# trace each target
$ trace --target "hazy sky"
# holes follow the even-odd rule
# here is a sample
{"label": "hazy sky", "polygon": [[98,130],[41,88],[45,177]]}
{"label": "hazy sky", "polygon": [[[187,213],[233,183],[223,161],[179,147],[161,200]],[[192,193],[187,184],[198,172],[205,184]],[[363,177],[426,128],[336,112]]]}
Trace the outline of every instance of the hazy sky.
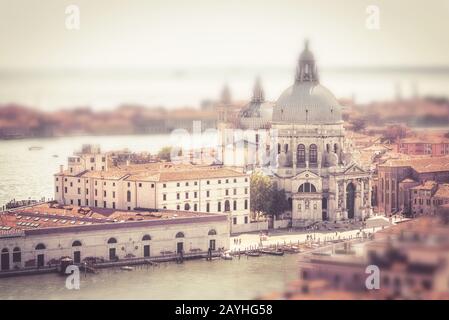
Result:
{"label": "hazy sky", "polygon": [[[449,0],[387,0],[383,1],[347,0],[248,1],[180,0],[176,1],[126,0],[0,0],[0,68],[129,67],[177,66],[186,67],[197,66],[258,65],[291,66],[296,59],[306,37],[310,39],[313,48],[322,66],[373,65],[449,65]],[[81,15],[81,30],[70,31],[65,28],[65,7],[71,4],[79,5]],[[365,27],[366,7],[373,4],[380,7],[380,31],[369,30]]]}

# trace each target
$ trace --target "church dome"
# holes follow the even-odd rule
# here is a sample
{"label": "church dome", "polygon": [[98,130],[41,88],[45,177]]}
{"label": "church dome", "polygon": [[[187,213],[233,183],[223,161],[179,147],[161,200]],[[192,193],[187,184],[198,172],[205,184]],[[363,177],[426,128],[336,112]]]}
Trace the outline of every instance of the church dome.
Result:
{"label": "church dome", "polygon": [[306,46],[299,59],[295,82],[292,86],[285,90],[278,99],[273,110],[273,123],[311,124],[325,124],[338,123],[342,121],[341,110],[341,106],[333,94],[326,88],[319,83],[318,75],[313,54],[309,51],[307,41]]}

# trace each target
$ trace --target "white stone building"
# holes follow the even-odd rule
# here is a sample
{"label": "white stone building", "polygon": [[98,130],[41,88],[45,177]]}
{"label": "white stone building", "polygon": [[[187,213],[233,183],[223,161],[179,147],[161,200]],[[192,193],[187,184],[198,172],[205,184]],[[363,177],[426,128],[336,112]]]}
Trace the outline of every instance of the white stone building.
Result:
{"label": "white stone building", "polygon": [[62,169],[59,173],[55,174],[55,200],[62,205],[69,205],[126,210],[145,209],[162,209],[214,213],[228,213],[234,232],[241,232],[246,230],[245,225],[250,225],[250,202],[249,175],[240,172],[218,166],[198,166],[186,164],[154,163],[118,166],[108,165],[108,157],[100,153],[94,157],[91,153],[81,153],[69,158],[67,171]]}
{"label": "white stone building", "polygon": [[34,206],[12,210],[0,213],[0,271],[15,270],[27,268],[45,267],[56,263],[63,257],[70,257],[77,264],[92,258],[107,261],[158,257],[163,256],[175,256],[181,253],[185,256],[208,252],[209,248],[213,251],[229,249],[229,224],[227,215],[195,212],[184,212],[167,210],[153,211],[124,211],[109,209],[87,209],[74,206],[55,206],[47,203]]}
{"label": "white stone building", "polygon": [[306,226],[319,221],[338,221],[348,219],[362,220],[372,213],[371,200],[371,172],[357,163],[351,155],[353,151],[345,136],[340,104],[330,91],[320,84],[314,57],[307,44],[299,59],[294,84],[283,92],[275,103],[264,102],[264,96],[260,84],[256,83],[252,101],[241,111],[239,127],[224,123],[219,125],[221,142],[219,142],[225,165],[239,167],[249,170],[257,168],[262,169],[276,182],[278,188],[286,191],[292,207],[292,221],[294,226]]}

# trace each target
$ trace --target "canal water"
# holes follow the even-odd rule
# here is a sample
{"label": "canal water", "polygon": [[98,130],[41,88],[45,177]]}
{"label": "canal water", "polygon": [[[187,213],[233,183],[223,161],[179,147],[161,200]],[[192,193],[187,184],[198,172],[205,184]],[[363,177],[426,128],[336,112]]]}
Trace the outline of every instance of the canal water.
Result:
{"label": "canal water", "polygon": [[[169,263],[160,264],[159,267],[137,268],[133,271],[125,271],[118,269],[102,269],[99,274],[82,276],[80,290],[68,290],[65,286],[65,277],[54,274],[27,276],[0,279],[0,299],[251,299],[265,293],[283,289],[285,284],[297,276],[297,255],[287,255],[283,257],[262,256],[248,259],[244,257],[230,261],[219,260],[210,262],[202,260],[188,261],[183,264]],[[75,149],[79,149],[83,143],[99,144],[103,150],[111,150],[128,148],[132,151],[144,151],[155,152],[169,143],[169,137],[164,135],[156,136],[140,135],[142,136],[78,137],[0,141],[0,205],[4,204],[12,198],[21,199],[53,198],[53,174],[58,172],[60,163],[66,165],[67,158]],[[39,150],[28,150],[33,146],[43,147]]]}
{"label": "canal water", "polygon": [[298,255],[249,257],[241,256],[241,259],[208,261],[204,260],[187,261],[182,264],[170,263],[163,263],[156,267],[148,266],[137,267],[132,271],[125,271],[118,268],[100,270],[98,274],[81,274],[80,290],[68,290],[65,285],[66,280],[64,276],[56,274],[34,275],[0,279],[0,299],[161,299],[165,300],[188,299],[254,299],[261,295],[284,289],[286,284],[297,277],[297,265]]}

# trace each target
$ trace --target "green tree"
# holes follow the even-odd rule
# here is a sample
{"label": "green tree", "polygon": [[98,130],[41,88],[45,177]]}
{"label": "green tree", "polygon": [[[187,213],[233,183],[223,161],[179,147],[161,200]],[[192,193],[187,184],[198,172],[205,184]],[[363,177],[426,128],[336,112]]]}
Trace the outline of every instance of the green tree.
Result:
{"label": "green tree", "polygon": [[268,210],[266,213],[271,216],[278,216],[282,213],[290,209],[290,206],[287,199],[286,195],[285,190],[278,190],[274,184],[270,190],[270,196],[271,200],[269,205]]}
{"label": "green tree", "polygon": [[267,213],[269,209],[270,205],[270,193],[272,186],[270,178],[260,173],[253,173],[250,178],[250,187],[251,207],[251,211],[257,214],[255,215],[263,214]]}
{"label": "green tree", "polygon": [[285,211],[289,209],[289,204],[286,195],[285,190],[277,190],[277,188],[272,182],[269,177],[265,176],[260,173],[252,173],[250,181],[251,211],[255,213],[258,217],[260,214],[273,216],[277,216]]}
{"label": "green tree", "polygon": [[165,147],[163,147],[158,153],[158,155],[159,159],[167,161],[170,161],[171,157],[171,147],[167,146]]}

